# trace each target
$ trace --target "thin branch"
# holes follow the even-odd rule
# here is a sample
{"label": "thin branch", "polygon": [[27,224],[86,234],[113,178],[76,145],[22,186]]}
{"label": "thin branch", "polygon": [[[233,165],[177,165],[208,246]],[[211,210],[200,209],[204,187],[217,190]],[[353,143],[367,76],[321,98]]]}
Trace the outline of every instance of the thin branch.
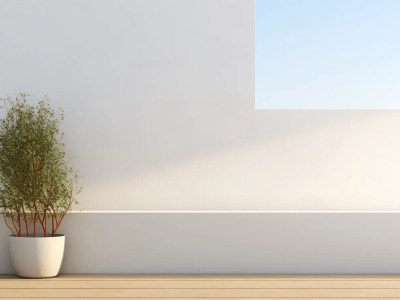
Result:
{"label": "thin branch", "polygon": [[16,234],[9,224],[8,225],[7,218],[5,215],[3,215],[6,226],[8,227],[12,234],[12,235],[16,236]]}
{"label": "thin branch", "polygon": [[56,230],[55,228],[54,234],[56,233],[62,222],[66,214],[70,209],[72,205],[74,197],[73,188],[71,188],[71,192],[70,194],[68,207],[62,212],[61,213],[61,217],[59,221],[57,223]]}

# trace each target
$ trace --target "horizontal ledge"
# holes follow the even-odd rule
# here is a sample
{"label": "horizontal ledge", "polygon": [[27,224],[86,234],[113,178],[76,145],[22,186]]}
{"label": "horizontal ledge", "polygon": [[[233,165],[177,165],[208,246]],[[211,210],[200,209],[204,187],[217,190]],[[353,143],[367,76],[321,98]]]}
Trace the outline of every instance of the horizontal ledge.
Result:
{"label": "horizontal ledge", "polygon": [[[181,210],[159,210],[161,211],[151,210],[79,210],[81,211],[72,210],[67,213],[74,214],[400,214],[400,211],[396,210],[390,211],[339,211],[341,210],[333,211],[221,211],[203,210],[199,211]],[[0,215],[2,214],[0,211]]]}
{"label": "horizontal ledge", "polygon": [[241,214],[245,213],[252,214],[396,214],[400,213],[398,210],[394,211],[331,211],[270,211],[233,211],[203,210],[199,211],[181,210],[153,210],[155,211],[149,210],[87,210],[77,211],[73,210],[68,213],[111,213],[124,213],[147,214],[170,214],[174,213],[191,214]]}

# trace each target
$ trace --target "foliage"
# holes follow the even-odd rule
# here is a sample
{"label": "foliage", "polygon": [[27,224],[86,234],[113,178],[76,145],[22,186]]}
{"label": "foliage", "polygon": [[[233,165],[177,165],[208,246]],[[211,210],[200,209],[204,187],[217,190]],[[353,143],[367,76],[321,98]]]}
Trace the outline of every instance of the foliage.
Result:
{"label": "foliage", "polygon": [[33,236],[37,236],[37,224],[39,224],[44,236],[55,235],[66,214],[71,208],[72,204],[76,202],[76,196],[81,189],[77,186],[77,173],[70,165],[70,159],[66,154],[63,139],[64,134],[60,131],[60,123],[63,119],[63,112],[57,113],[52,109],[46,96],[34,106],[28,104],[28,95],[20,94],[14,98],[8,97],[1,100],[3,104],[2,108],[6,111],[5,117],[0,120],[0,212],[2,212],[7,226],[15,236],[29,235],[33,225]]}

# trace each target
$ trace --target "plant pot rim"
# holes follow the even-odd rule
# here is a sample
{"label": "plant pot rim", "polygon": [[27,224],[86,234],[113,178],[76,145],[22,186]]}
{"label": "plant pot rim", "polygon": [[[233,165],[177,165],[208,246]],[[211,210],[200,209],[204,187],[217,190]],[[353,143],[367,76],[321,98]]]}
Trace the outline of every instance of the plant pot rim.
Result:
{"label": "plant pot rim", "polygon": [[63,234],[57,234],[54,236],[46,236],[48,237],[40,236],[35,236],[37,237],[32,236],[28,235],[30,236],[23,236],[19,237],[14,235],[9,235],[10,238],[21,238],[36,239],[40,239],[57,238],[62,238],[66,236]]}

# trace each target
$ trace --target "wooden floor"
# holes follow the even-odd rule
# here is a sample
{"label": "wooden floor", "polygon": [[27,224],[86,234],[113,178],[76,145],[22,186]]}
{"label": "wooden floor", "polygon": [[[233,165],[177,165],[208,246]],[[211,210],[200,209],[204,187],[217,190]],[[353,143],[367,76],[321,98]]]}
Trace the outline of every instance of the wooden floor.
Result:
{"label": "wooden floor", "polygon": [[395,299],[400,299],[400,276],[264,276],[62,276],[51,279],[21,279],[11,276],[0,276],[0,299],[85,299],[115,299],[119,298],[142,299],[256,299],[363,299],[371,298],[382,299],[388,298]]}

